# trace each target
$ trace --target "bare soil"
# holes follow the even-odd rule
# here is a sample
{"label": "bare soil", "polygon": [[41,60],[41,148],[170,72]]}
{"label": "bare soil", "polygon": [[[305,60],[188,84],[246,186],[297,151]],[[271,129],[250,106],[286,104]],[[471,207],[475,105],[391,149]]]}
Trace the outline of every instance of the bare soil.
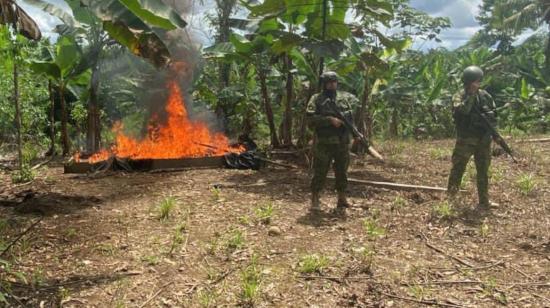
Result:
{"label": "bare soil", "polygon": [[[464,194],[453,204],[447,205],[443,193],[416,191],[405,192],[350,184],[351,207],[344,218],[330,213],[336,201],[330,180],[324,195],[322,214],[309,215],[308,171],[304,169],[291,170],[274,166],[259,171],[216,169],[200,169],[168,173],[109,173],[92,176],[63,174],[62,166],[53,164],[39,170],[37,178],[28,185],[13,185],[8,171],[0,171],[0,248],[5,247],[37,220],[42,219],[2,257],[11,263],[10,269],[0,267],[1,285],[11,307],[175,307],[221,306],[296,307],[418,307],[429,305],[452,307],[550,307],[550,143],[517,143],[511,145],[519,150],[520,164],[514,164],[504,154],[493,158],[490,197],[499,205],[484,213],[476,210],[475,169],[471,165],[465,177]],[[394,141],[381,144],[379,149],[388,159],[384,165],[370,159],[353,159],[350,178],[446,187],[453,141],[438,141]],[[167,218],[160,219],[162,204],[169,208]]]}

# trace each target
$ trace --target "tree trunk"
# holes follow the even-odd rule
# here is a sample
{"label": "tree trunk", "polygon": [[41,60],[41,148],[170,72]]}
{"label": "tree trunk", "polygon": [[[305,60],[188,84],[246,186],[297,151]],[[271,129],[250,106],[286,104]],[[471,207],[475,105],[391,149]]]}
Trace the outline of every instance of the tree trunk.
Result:
{"label": "tree trunk", "polygon": [[[218,26],[216,40],[216,44],[228,42],[231,34],[230,19],[232,13],[236,5],[236,0],[216,0],[217,10],[217,24]],[[220,91],[228,87],[230,83],[230,76],[231,64],[222,62],[218,64],[220,80],[219,87]],[[215,112],[219,118],[225,118],[227,103],[225,99],[220,99],[216,107]]]}
{"label": "tree trunk", "polygon": [[[550,31],[548,34],[548,39],[545,52],[545,60],[546,72],[550,72]],[[550,5],[548,7],[550,10]],[[548,13],[549,14],[550,16],[550,13]],[[550,28],[550,23],[549,26]]]}
{"label": "tree trunk", "polygon": [[264,106],[269,127],[271,139],[271,143],[272,147],[280,147],[279,141],[277,135],[271,103],[270,98],[267,87],[266,80],[266,73],[261,62],[261,59],[258,59],[257,63],[257,67],[258,75],[261,87],[262,98],[264,103]]}
{"label": "tree trunk", "polygon": [[92,72],[90,92],[90,96],[88,104],[87,125],[86,148],[87,153],[92,154],[98,152],[100,149],[101,132],[100,121],[99,105],[98,100],[99,78],[99,73],[98,66],[96,63],[92,68]]}
{"label": "tree trunk", "polygon": [[299,147],[303,147],[307,145],[308,141],[309,141],[307,137],[307,106],[309,102],[309,101],[313,95],[313,84],[311,84],[308,89],[307,91],[306,98],[302,112],[302,114],[300,117],[301,121],[300,122],[299,135],[298,139],[297,144]]}
{"label": "tree trunk", "polygon": [[61,82],[60,86],[59,91],[61,106],[61,133],[63,152],[63,156],[67,156],[70,152],[70,142],[68,136],[68,115],[66,103],[65,98],[65,86],[63,82]]}
{"label": "tree trunk", "polygon": [[[372,117],[369,104],[370,92],[371,92],[369,80],[369,70],[365,68],[364,83],[364,92],[362,98],[358,116],[356,118],[356,124],[358,129],[366,138],[370,140],[372,135],[372,128],[373,124]],[[366,149],[363,145],[359,144],[357,150],[358,153],[366,153]]]}
{"label": "tree trunk", "polygon": [[[228,42],[231,34],[230,19],[232,13],[236,5],[236,0],[216,0],[217,8],[217,21],[219,26],[216,41],[218,43]],[[230,77],[230,64],[221,62],[219,65],[220,77],[220,82],[222,89],[229,85]]]}
{"label": "tree trunk", "polygon": [[50,101],[50,105],[51,107],[49,115],[50,129],[50,136],[51,146],[49,151],[47,152],[51,153],[51,157],[56,155],[55,142],[55,134],[56,136],[55,127],[55,100],[52,83],[51,80],[48,80],[48,88]]}
{"label": "tree trunk", "polygon": [[292,113],[293,91],[293,86],[292,63],[292,59],[287,53],[284,57],[285,65],[287,74],[286,83],[286,91],[285,112],[283,124],[283,144],[286,146],[292,146]]}
{"label": "tree trunk", "polygon": [[[323,0],[322,3],[322,14],[321,41],[324,42],[326,38],[327,27],[328,19],[328,0]],[[322,81],[320,77],[323,74],[324,70],[324,57],[320,57],[319,68],[319,82],[318,84],[319,90],[322,90]]]}
{"label": "tree trunk", "polygon": [[[230,64],[226,63],[219,63],[219,69],[220,81],[219,90],[220,92],[224,89],[228,87],[230,82],[230,68],[231,70]],[[219,98],[218,104],[216,106],[215,112],[218,118],[223,119],[225,118],[226,113],[227,99],[223,98]],[[225,120],[223,129],[225,130]]]}
{"label": "tree trunk", "polygon": [[13,76],[13,85],[14,87],[13,92],[13,96],[15,107],[15,118],[17,134],[18,154],[18,164],[19,170],[23,170],[22,136],[22,128],[21,111],[19,99],[18,70],[16,55],[17,51],[14,49]]}
{"label": "tree trunk", "polygon": [[391,116],[390,127],[389,132],[391,137],[394,138],[398,137],[398,112],[397,108],[393,108]]}

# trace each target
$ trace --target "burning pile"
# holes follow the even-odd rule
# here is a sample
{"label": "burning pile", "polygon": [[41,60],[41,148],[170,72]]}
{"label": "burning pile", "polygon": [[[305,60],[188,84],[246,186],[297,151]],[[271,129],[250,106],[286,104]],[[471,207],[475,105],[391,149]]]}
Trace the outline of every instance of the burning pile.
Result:
{"label": "burning pile", "polygon": [[[137,140],[124,134],[122,124],[118,123],[114,125],[113,130],[116,134],[116,145],[109,150],[103,150],[89,157],[88,162],[93,163],[106,160],[113,156],[135,160],[146,159],[169,159],[190,158],[223,155],[229,153],[240,153],[245,150],[242,146],[232,147],[228,139],[223,133],[212,133],[204,122],[190,120],[182,98],[181,91],[176,82],[170,82],[168,86],[170,93],[166,106],[167,119],[165,123],[159,123],[159,116],[154,114],[149,121],[147,137],[142,140]],[[80,152],[73,157],[78,163],[81,159]]]}

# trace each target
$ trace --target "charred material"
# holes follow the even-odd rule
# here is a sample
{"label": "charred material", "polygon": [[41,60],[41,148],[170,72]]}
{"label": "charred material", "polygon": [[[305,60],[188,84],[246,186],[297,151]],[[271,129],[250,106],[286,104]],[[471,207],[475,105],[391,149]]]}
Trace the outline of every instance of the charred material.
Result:
{"label": "charred material", "polygon": [[116,171],[143,171],[166,170],[174,169],[197,168],[221,168],[225,166],[225,161],[224,156],[214,156],[210,157],[191,158],[173,159],[139,159],[141,160],[124,159],[112,157],[107,160],[95,163],[91,163],[86,161],[76,162],[74,161],[69,163],[64,166],[64,173],[87,173],[100,172],[109,170]]}

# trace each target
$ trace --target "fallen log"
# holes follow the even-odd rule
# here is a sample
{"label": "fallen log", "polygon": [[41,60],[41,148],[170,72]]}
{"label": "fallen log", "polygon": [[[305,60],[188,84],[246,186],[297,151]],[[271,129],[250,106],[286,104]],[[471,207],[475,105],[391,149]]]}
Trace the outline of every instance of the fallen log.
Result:
{"label": "fallen log", "polygon": [[298,169],[299,167],[293,165],[282,163],[272,160],[267,159],[257,156],[255,156],[255,158],[261,161],[278,166],[284,167],[290,169]]}
{"label": "fallen log", "polygon": [[38,163],[32,167],[31,166],[31,170],[35,170],[38,169],[43,166],[49,163],[53,160],[53,157],[49,159],[42,162]]}
{"label": "fallen log", "polygon": [[8,252],[10,248],[14,245],[25,235],[32,229],[42,221],[43,217],[41,217],[38,219],[33,223],[26,229],[15,238],[11,243],[6,246],[0,254],[0,257],[2,257]]}
{"label": "fallen log", "polygon": [[536,139],[530,139],[520,140],[517,142],[524,143],[541,143],[550,142],[550,138],[540,138]]}
{"label": "fallen log", "polygon": [[[348,183],[361,184],[379,188],[383,188],[395,190],[419,190],[439,192],[446,192],[447,190],[446,188],[440,187],[425,186],[417,185],[404,184],[388,182],[371,181],[365,180],[361,180],[348,178]],[[329,176],[326,178],[334,180],[336,178],[333,176]]]}
{"label": "fallen log", "polygon": [[5,164],[0,164],[0,169],[3,169],[8,171],[12,171],[17,170],[13,167]]}

